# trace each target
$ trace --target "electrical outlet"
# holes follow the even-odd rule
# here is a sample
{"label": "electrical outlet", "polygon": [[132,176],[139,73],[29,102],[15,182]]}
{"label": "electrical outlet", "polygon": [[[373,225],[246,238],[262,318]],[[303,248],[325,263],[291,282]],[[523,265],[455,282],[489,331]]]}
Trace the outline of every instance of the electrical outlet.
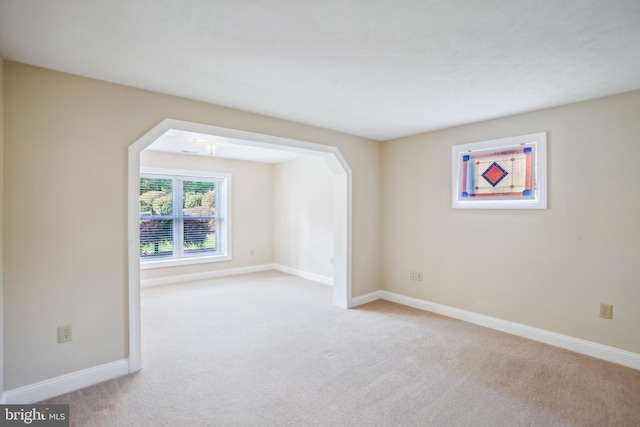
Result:
{"label": "electrical outlet", "polygon": [[413,281],[422,282],[423,280],[423,272],[421,271],[414,270],[410,271],[410,280]]}
{"label": "electrical outlet", "polygon": [[600,316],[601,318],[612,319],[612,315],[613,307],[612,305],[600,303]]}
{"label": "electrical outlet", "polygon": [[69,324],[68,325],[60,326],[57,328],[58,336],[58,343],[63,343],[67,342],[72,341],[72,326],[73,325]]}

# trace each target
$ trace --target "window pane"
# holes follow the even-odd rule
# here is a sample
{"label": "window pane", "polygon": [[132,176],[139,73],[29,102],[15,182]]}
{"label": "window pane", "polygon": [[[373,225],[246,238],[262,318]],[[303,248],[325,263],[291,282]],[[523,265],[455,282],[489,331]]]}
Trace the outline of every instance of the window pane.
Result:
{"label": "window pane", "polygon": [[172,256],[173,252],[173,220],[145,220],[140,222],[140,254],[141,258],[150,257]]}
{"label": "window pane", "polygon": [[214,216],[215,212],[216,184],[212,182],[192,181],[183,181],[183,214],[185,217],[192,216],[200,217],[207,216]]}
{"label": "window pane", "polygon": [[172,179],[145,178],[141,178],[140,183],[140,215],[172,215]]}
{"label": "window pane", "polygon": [[216,252],[218,249],[218,245],[215,220],[204,220],[200,219],[196,220],[184,219],[184,254],[192,254],[212,252]]}
{"label": "window pane", "polygon": [[221,228],[221,219],[216,216],[226,212],[224,204],[220,205],[219,199],[226,194],[226,181],[217,177],[206,178],[160,175],[142,175],[140,181],[139,203],[140,207],[140,255],[143,260],[152,260],[158,258],[178,259],[183,256],[193,257],[226,254],[226,244],[221,239],[226,237],[226,228]]}

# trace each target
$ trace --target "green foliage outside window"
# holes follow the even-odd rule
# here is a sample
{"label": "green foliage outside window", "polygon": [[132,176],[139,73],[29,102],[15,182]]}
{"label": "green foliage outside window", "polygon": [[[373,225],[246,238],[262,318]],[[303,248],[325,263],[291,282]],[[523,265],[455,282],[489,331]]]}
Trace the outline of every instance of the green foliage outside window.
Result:
{"label": "green foliage outside window", "polygon": [[[182,221],[183,239],[182,245],[185,253],[216,251],[217,247],[216,228],[215,220],[202,218],[214,216],[216,199],[215,192],[216,186],[215,182],[199,181],[187,181],[159,178],[144,178],[140,179],[140,215],[149,217],[158,216],[174,216],[173,219],[160,219],[148,218],[140,221],[140,249],[142,257],[169,255],[173,254],[174,238],[173,234],[174,221],[178,220]],[[173,210],[173,183],[182,184],[182,215],[175,217]],[[197,219],[189,219],[189,217],[201,217]]]}

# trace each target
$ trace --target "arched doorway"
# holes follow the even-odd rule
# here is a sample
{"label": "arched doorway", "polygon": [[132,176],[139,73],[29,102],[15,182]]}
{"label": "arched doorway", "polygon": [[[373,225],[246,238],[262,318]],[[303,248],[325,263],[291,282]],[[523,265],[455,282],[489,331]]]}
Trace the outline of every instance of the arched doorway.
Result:
{"label": "arched doorway", "polygon": [[334,250],[333,304],[348,309],[351,305],[351,215],[352,198],[351,189],[351,170],[338,149],[332,146],[285,138],[171,119],[165,119],[131,145],[128,154],[128,222],[129,340],[129,372],[135,372],[142,368],[141,344],[140,290],[139,223],[138,205],[139,201],[140,169],[140,153],[147,147],[171,129],[192,132],[233,139],[235,144],[299,153],[321,157],[326,163],[334,176],[333,197]]}

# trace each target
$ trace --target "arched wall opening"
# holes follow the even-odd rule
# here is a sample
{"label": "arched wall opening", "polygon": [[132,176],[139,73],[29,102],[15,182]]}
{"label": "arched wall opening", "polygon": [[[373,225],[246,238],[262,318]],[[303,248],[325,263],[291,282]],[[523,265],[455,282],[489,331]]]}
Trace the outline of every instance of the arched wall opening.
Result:
{"label": "arched wall opening", "polygon": [[350,168],[338,149],[332,146],[208,125],[171,119],[165,119],[132,144],[128,151],[128,247],[129,319],[129,372],[135,372],[142,368],[141,343],[140,279],[140,243],[138,226],[139,220],[140,153],[169,130],[179,130],[233,139],[235,144],[321,157],[333,173],[333,215],[334,235],[333,248],[334,252],[333,265],[334,270],[332,302],[342,308],[351,308],[351,247],[352,177]]}

